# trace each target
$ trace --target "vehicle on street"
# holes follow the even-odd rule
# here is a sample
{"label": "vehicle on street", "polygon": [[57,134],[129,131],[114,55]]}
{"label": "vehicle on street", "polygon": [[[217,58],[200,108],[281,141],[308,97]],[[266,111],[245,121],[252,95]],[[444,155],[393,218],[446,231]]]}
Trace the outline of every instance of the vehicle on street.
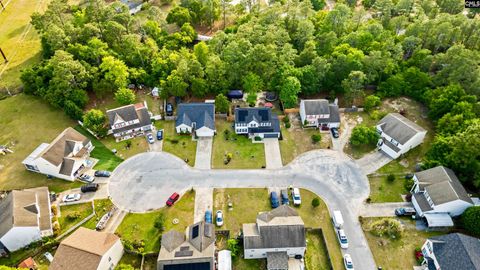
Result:
{"label": "vehicle on street", "polygon": [[95,171],[94,176],[97,177],[109,177],[111,176],[111,172],[103,170],[98,170],[100,171]]}
{"label": "vehicle on street", "polygon": [[343,227],[344,222],[343,217],[340,211],[336,210],[337,211],[333,211],[333,218],[332,216],[333,223],[335,228],[340,229]]}
{"label": "vehicle on street", "polygon": [[405,207],[407,208],[401,207],[403,208],[396,208],[395,211],[395,215],[398,216],[411,216],[416,215],[416,211],[415,209],[410,207]]}
{"label": "vehicle on street", "polygon": [[300,192],[298,188],[294,188],[292,192],[293,204],[299,206],[297,205],[301,205],[301,199]]}
{"label": "vehicle on street", "polygon": [[172,103],[167,103],[166,106],[166,115],[168,116],[172,116],[173,114],[173,107]]}
{"label": "vehicle on street", "polygon": [[274,190],[272,193],[271,191],[270,197],[271,207],[273,208],[277,208],[279,206],[279,202],[277,193]]}
{"label": "vehicle on street", "polygon": [[170,196],[166,202],[167,207],[168,206],[172,206],[179,198],[180,197],[178,193],[174,192],[176,193],[174,193]]}
{"label": "vehicle on street", "polygon": [[80,200],[81,196],[82,195],[77,193],[75,194],[69,194],[64,196],[63,198],[63,202],[72,202]]}
{"label": "vehicle on street", "polygon": [[90,192],[94,192],[98,190],[99,185],[95,183],[88,183],[90,184],[83,185],[81,188],[81,192],[85,193]]}
{"label": "vehicle on street", "polygon": [[287,189],[283,189],[282,191],[281,189],[281,201],[282,205],[284,204],[289,205],[289,198],[288,191]]}
{"label": "vehicle on street", "polygon": [[221,226],[223,225],[223,212],[221,210],[217,210],[219,211],[216,211],[216,225],[220,227]]}
{"label": "vehicle on street", "polygon": [[340,243],[341,248],[343,249],[347,249],[348,247],[348,240],[346,235],[343,229],[339,229],[338,231],[337,229],[337,237]]}
{"label": "vehicle on street", "polygon": [[162,140],[163,138],[163,128],[162,130],[158,130],[156,134],[157,140]]}
{"label": "vehicle on street", "polygon": [[153,144],[155,142],[152,134],[150,133],[149,132],[146,136],[147,140],[149,144]]}
{"label": "vehicle on street", "polygon": [[339,132],[337,128],[332,128],[330,129],[333,137],[335,138],[339,138]]}
{"label": "vehicle on street", "polygon": [[92,183],[95,179],[94,177],[86,174],[83,174],[81,175],[77,178],[81,181],[89,183]]}
{"label": "vehicle on street", "polygon": [[212,223],[212,211],[208,210],[205,212],[205,222],[208,223]]}
{"label": "vehicle on street", "polygon": [[354,270],[353,262],[350,255],[349,254],[345,254],[344,257],[344,265],[347,270]]}

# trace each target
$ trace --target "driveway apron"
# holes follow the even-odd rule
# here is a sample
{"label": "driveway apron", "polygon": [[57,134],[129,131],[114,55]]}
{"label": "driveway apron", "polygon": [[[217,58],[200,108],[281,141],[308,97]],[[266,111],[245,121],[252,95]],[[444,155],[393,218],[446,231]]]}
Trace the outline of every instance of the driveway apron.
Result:
{"label": "driveway apron", "polygon": [[199,138],[197,142],[196,154],[195,163],[195,168],[200,169],[210,169],[211,167],[211,162],[212,148],[213,138],[211,137],[207,137],[205,138]]}
{"label": "driveway apron", "polygon": [[373,173],[393,160],[393,159],[381,151],[376,151],[369,153],[364,156],[356,161],[358,165],[366,175]]}
{"label": "driveway apron", "polygon": [[266,163],[266,168],[269,169],[277,169],[282,167],[282,162],[279,144],[279,142],[277,138],[265,138],[264,141],[264,147]]}

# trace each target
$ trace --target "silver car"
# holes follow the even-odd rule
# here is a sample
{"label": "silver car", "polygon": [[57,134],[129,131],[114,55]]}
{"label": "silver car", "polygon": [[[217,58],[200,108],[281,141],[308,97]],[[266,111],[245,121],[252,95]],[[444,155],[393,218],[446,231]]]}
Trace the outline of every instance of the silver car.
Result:
{"label": "silver car", "polygon": [[81,196],[81,194],[68,194],[63,197],[63,202],[72,202],[80,200]]}

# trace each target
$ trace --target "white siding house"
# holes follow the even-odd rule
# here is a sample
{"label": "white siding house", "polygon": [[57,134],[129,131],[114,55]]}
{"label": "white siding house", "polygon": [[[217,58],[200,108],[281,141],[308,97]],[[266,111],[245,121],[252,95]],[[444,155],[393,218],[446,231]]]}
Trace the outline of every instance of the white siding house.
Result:
{"label": "white siding house", "polygon": [[299,111],[301,119],[303,125],[313,127],[317,127],[323,129],[336,128],[340,128],[340,116],[339,109],[337,104],[329,104],[328,100],[324,99],[316,99],[314,100],[301,100],[300,105]]}
{"label": "white siding house", "polygon": [[143,136],[147,132],[153,130],[153,127],[148,109],[147,103],[146,102],[142,103],[132,104],[112,109],[107,111],[106,113],[109,119],[110,131],[114,136],[117,142],[120,141],[125,140],[139,136]]}

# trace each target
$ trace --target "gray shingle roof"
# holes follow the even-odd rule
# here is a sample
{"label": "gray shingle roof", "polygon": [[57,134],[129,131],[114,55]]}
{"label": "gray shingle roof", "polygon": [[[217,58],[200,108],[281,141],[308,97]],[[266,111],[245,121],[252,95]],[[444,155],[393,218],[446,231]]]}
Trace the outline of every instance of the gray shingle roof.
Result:
{"label": "gray shingle roof", "polygon": [[176,126],[183,124],[190,126],[195,122],[195,128],[198,129],[205,126],[211,129],[211,130],[215,130],[215,109],[214,104],[210,103],[181,103],[177,109],[177,113]]}
{"label": "gray shingle roof", "polygon": [[106,113],[109,119],[109,124],[111,128],[116,121],[116,120],[120,118],[126,122],[135,120],[139,119],[139,123],[112,130],[115,133],[117,133],[149,125],[151,125],[151,121],[150,116],[147,109],[142,102],[136,104],[132,104],[113,109],[107,111]]}
{"label": "gray shingle roof", "polygon": [[399,149],[396,145],[389,141],[384,138],[382,138],[383,143],[389,147],[389,148],[398,153],[400,151],[400,147]]}
{"label": "gray shingle roof", "polygon": [[315,100],[302,100],[304,103],[305,111],[306,115],[312,115],[329,114],[330,112],[329,104],[328,100],[324,99],[317,99]]}
{"label": "gray shingle roof", "polygon": [[270,108],[266,108],[262,107],[263,108],[254,107],[256,108],[236,108],[235,111],[235,123],[249,123],[252,121],[256,121],[257,123],[264,122],[270,122],[272,119],[273,115]]}
{"label": "gray shingle roof", "polygon": [[377,123],[381,126],[383,132],[398,142],[403,145],[418,133],[427,131],[412,121],[397,113],[389,113]]}
{"label": "gray shingle roof", "polygon": [[65,175],[70,176],[72,172],[73,167],[75,163],[75,161],[73,160],[68,158],[64,158],[62,164],[60,168],[59,173]]}
{"label": "gray shingle roof", "polygon": [[185,237],[184,234],[174,230],[170,230],[170,231],[162,235],[161,244],[161,246],[165,248],[166,250],[170,252],[177,248],[179,246],[185,241]]}
{"label": "gray shingle roof", "polygon": [[259,219],[265,222],[269,222],[275,218],[276,217],[282,217],[299,216],[296,210],[284,204],[268,212],[266,212],[260,213],[257,217],[257,219]]}
{"label": "gray shingle roof", "polygon": [[287,252],[267,252],[267,270],[269,270],[288,269],[288,256]]}
{"label": "gray shingle roof", "polygon": [[433,251],[439,265],[442,270],[457,270],[461,269],[478,270],[480,269],[480,239],[458,233],[450,234],[428,238],[432,241],[433,247]]}
{"label": "gray shingle roof", "polygon": [[68,127],[51,142],[48,147],[43,150],[39,155],[41,157],[57,167],[63,162],[64,157],[70,155],[72,152],[76,141],[77,142],[81,142],[83,146],[87,145],[91,141],[87,137],[70,127]]}
{"label": "gray shingle roof", "polygon": [[340,115],[338,105],[332,104],[330,104],[329,107],[330,112],[330,116],[327,121],[331,123],[335,123],[340,122]]}
{"label": "gray shingle roof", "polygon": [[430,205],[425,197],[423,193],[415,193],[413,195],[415,199],[422,211],[423,212],[432,210],[431,206]]}
{"label": "gray shingle roof", "polygon": [[203,221],[191,225],[188,229],[189,238],[188,238],[191,245],[199,251],[201,252],[215,242],[215,228],[213,224],[207,223]]}

